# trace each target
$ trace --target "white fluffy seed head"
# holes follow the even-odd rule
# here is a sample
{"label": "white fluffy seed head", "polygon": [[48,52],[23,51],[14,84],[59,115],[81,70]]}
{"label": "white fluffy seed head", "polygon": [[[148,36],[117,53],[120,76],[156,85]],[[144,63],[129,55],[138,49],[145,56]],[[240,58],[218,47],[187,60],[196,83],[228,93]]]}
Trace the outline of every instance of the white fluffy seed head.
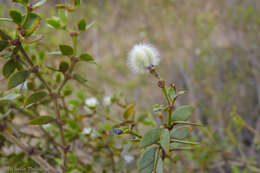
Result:
{"label": "white fluffy seed head", "polygon": [[138,73],[142,73],[147,72],[149,67],[156,66],[159,64],[160,60],[159,52],[158,51],[153,45],[144,43],[139,43],[141,44],[136,44],[129,53],[127,63],[129,67],[133,72]]}
{"label": "white fluffy seed head", "polygon": [[103,102],[104,106],[110,106],[111,104],[111,97],[109,96],[107,96],[103,98]]}
{"label": "white fluffy seed head", "polygon": [[89,107],[95,107],[99,104],[98,100],[94,97],[90,97],[92,98],[89,98],[85,100],[85,104]]}

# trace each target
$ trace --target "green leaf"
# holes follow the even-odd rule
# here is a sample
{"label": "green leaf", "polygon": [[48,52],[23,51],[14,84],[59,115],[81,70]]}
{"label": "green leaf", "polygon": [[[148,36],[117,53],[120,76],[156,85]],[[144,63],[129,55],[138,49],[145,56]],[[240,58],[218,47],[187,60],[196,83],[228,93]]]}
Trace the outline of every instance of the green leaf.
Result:
{"label": "green leaf", "polygon": [[73,53],[73,48],[71,46],[67,45],[60,45],[59,47],[62,54],[66,56],[71,56]]}
{"label": "green leaf", "polygon": [[38,102],[48,95],[45,91],[40,91],[36,92],[32,94],[28,97],[26,98],[24,102],[24,106],[26,106],[30,104]]}
{"label": "green leaf", "polygon": [[28,4],[28,1],[30,0],[13,0],[13,2],[20,3],[24,5]]}
{"label": "green leaf", "polygon": [[61,27],[61,25],[58,19],[54,18],[50,18],[46,19],[46,22],[49,27],[56,29],[60,29]]}
{"label": "green leaf", "polygon": [[21,24],[22,20],[22,15],[19,11],[15,10],[10,10],[9,13],[10,17],[12,18],[13,22],[17,24]]}
{"label": "green leaf", "polygon": [[84,31],[86,28],[86,24],[85,19],[80,19],[82,20],[79,20],[78,24],[78,28],[80,31]]}
{"label": "green leaf", "polygon": [[60,20],[63,25],[66,25],[68,20],[68,11],[63,9],[59,9],[58,11],[58,15]]}
{"label": "green leaf", "polygon": [[47,0],[42,0],[38,1],[38,2],[34,4],[32,8],[35,9],[41,6],[47,2]]}
{"label": "green leaf", "polygon": [[35,118],[29,122],[29,124],[34,125],[42,125],[47,124],[54,120],[54,118],[50,116],[39,116]]}
{"label": "green leaf", "polygon": [[157,164],[156,173],[163,173],[163,162],[161,157],[160,157]]}
{"label": "green leaf", "polygon": [[20,94],[15,94],[11,93],[1,98],[0,99],[0,104],[5,104],[9,102],[14,100],[20,96]]}
{"label": "green leaf", "polygon": [[74,73],[72,77],[72,78],[81,84],[87,87],[86,82],[88,81],[80,75],[76,73]]}
{"label": "green leaf", "polygon": [[168,108],[163,105],[161,105],[155,104],[153,107],[153,111],[156,112],[162,111],[166,108]]}
{"label": "green leaf", "polygon": [[128,105],[123,115],[124,119],[127,120],[132,114],[133,116],[134,110],[134,104],[129,104],[131,105]]}
{"label": "green leaf", "polygon": [[26,36],[30,36],[37,28],[39,26],[41,19],[39,15],[38,17],[38,15],[34,13],[30,13],[28,17],[28,18],[27,22],[23,24],[23,27],[26,31]]}
{"label": "green leaf", "polygon": [[69,68],[69,64],[67,62],[63,61],[62,61],[59,66],[59,71],[63,72],[64,74]]}
{"label": "green leaf", "polygon": [[0,29],[0,38],[4,40],[11,40],[12,38],[10,36]]}
{"label": "green leaf", "polygon": [[79,7],[81,2],[80,0],[74,0],[74,4],[75,8]]}
{"label": "green leaf", "polygon": [[170,133],[168,129],[163,129],[162,131],[161,129],[160,142],[160,143],[162,147],[166,152],[167,153],[169,153],[170,147]]}
{"label": "green leaf", "polygon": [[152,173],[153,171],[154,165],[156,158],[155,160],[156,155],[157,147],[154,146],[154,147],[147,148],[141,156],[138,162],[138,170],[142,173]]}
{"label": "green leaf", "polygon": [[7,78],[15,71],[16,67],[15,61],[14,60],[10,60],[6,62],[3,67],[3,74],[5,77],[6,78]]}
{"label": "green leaf", "polygon": [[29,75],[29,72],[27,71],[19,71],[15,73],[9,77],[7,87],[9,89],[13,88],[19,85],[20,84],[24,83],[26,79]]}
{"label": "green leaf", "polygon": [[192,106],[190,105],[187,105],[179,107],[173,112],[172,116],[172,120],[175,121],[187,121],[190,117],[194,111],[196,109]]}
{"label": "green leaf", "polygon": [[160,139],[160,130],[162,129],[158,128],[154,128],[156,129],[153,129],[145,133],[141,141],[141,146],[144,147],[151,145],[159,141]]}
{"label": "green leaf", "polygon": [[174,89],[173,88],[169,88],[168,90],[168,94],[170,98],[170,100],[176,99],[174,98],[177,96]]}
{"label": "green leaf", "polygon": [[90,54],[86,53],[82,54],[81,54],[79,58],[81,61],[86,61],[87,62],[95,60],[94,59]]}
{"label": "green leaf", "polygon": [[180,140],[185,138],[190,132],[191,131],[191,127],[177,127],[179,128],[172,129],[171,133],[170,134],[171,138],[178,139]]}
{"label": "green leaf", "polygon": [[8,48],[9,42],[4,40],[0,40],[0,52],[3,51],[7,46]]}

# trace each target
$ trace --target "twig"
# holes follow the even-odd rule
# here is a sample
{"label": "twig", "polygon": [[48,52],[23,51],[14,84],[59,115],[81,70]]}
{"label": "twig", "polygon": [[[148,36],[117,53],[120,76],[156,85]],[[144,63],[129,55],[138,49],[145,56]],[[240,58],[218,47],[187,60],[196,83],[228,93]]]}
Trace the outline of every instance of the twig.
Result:
{"label": "twig", "polygon": [[[34,65],[27,53],[25,51],[23,47],[21,42],[20,41],[19,39],[17,42],[17,45],[21,52],[24,57],[29,64],[33,69]],[[35,70],[35,73],[36,75],[43,84],[47,89],[51,95],[51,92],[52,94],[51,89],[47,83],[46,82],[41,75],[38,70]]]}
{"label": "twig", "polygon": [[59,171],[57,171],[50,165],[40,156],[39,155],[35,155],[32,151],[33,151],[31,147],[21,142],[22,141],[18,139],[14,136],[4,131],[0,133],[2,134],[0,135],[3,135],[6,139],[15,144],[22,150],[26,153],[36,162],[45,170],[50,173],[59,173]]}

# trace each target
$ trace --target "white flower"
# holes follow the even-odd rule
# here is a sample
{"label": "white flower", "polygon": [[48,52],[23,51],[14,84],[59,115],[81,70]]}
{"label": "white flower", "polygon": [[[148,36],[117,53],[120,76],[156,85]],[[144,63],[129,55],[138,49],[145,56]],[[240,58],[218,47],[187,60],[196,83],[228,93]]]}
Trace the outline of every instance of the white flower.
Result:
{"label": "white flower", "polygon": [[88,127],[85,127],[82,131],[82,133],[88,135],[92,132],[92,128]]}
{"label": "white flower", "polygon": [[95,107],[99,104],[98,100],[94,97],[90,97],[92,98],[89,98],[85,100],[85,104],[89,107]]}
{"label": "white flower", "polygon": [[111,97],[109,96],[107,96],[103,98],[103,102],[104,106],[108,106],[111,105]]}
{"label": "white flower", "polygon": [[45,124],[41,126],[45,129],[47,129],[51,127],[51,124]]}
{"label": "white flower", "polygon": [[129,53],[128,57],[128,61],[127,63],[130,69],[134,72],[139,73],[143,73],[147,71],[149,67],[155,66],[159,64],[160,60],[159,53],[156,48],[152,47],[154,46],[150,44],[140,43],[141,44],[136,44]]}
{"label": "white flower", "polygon": [[134,161],[134,156],[130,155],[123,155],[123,159],[128,163],[132,163],[130,162]]}

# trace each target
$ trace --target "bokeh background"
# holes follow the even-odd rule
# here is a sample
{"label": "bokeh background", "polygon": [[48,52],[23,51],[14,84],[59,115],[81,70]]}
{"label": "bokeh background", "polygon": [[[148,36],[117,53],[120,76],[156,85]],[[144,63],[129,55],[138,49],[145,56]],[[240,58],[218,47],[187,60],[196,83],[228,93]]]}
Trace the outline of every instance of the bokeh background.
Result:
{"label": "bokeh background", "polygon": [[[260,158],[260,144],[257,136],[260,132],[260,0],[254,0],[113,0],[83,0],[81,6],[75,13],[75,19],[85,18],[88,23],[95,21],[95,25],[80,36],[80,50],[90,52],[98,63],[98,66],[86,66],[82,63],[77,69],[78,73],[85,74],[96,90],[110,96],[116,92],[122,92],[128,101],[136,104],[137,115],[150,111],[156,119],[156,114],[152,113],[153,103],[163,103],[163,96],[156,85],[156,81],[152,76],[145,74],[141,75],[133,74],[127,67],[126,63],[128,52],[134,44],[142,42],[151,43],[160,51],[162,60],[157,69],[162,77],[166,79],[168,85],[175,82],[177,89],[188,91],[186,95],[177,101],[176,105],[191,104],[196,106],[196,111],[191,121],[200,122],[205,126],[201,129],[193,132],[202,143],[200,148],[191,153],[178,153],[184,157],[177,163],[175,168],[176,172],[233,172],[245,170],[249,172],[259,172]],[[63,31],[55,31],[45,27],[41,33],[54,35],[42,40],[47,43],[49,52],[58,50],[57,43],[71,44],[69,37],[64,37]],[[64,1],[49,0],[45,5],[37,10],[44,19],[56,14],[55,5]],[[0,16],[8,16],[8,8],[12,6],[8,0],[2,0],[0,6]],[[53,56],[48,56],[45,60],[50,64],[54,64],[60,61]],[[174,172],[173,168],[169,168],[168,172]],[[47,25],[44,21],[40,25]]]}

